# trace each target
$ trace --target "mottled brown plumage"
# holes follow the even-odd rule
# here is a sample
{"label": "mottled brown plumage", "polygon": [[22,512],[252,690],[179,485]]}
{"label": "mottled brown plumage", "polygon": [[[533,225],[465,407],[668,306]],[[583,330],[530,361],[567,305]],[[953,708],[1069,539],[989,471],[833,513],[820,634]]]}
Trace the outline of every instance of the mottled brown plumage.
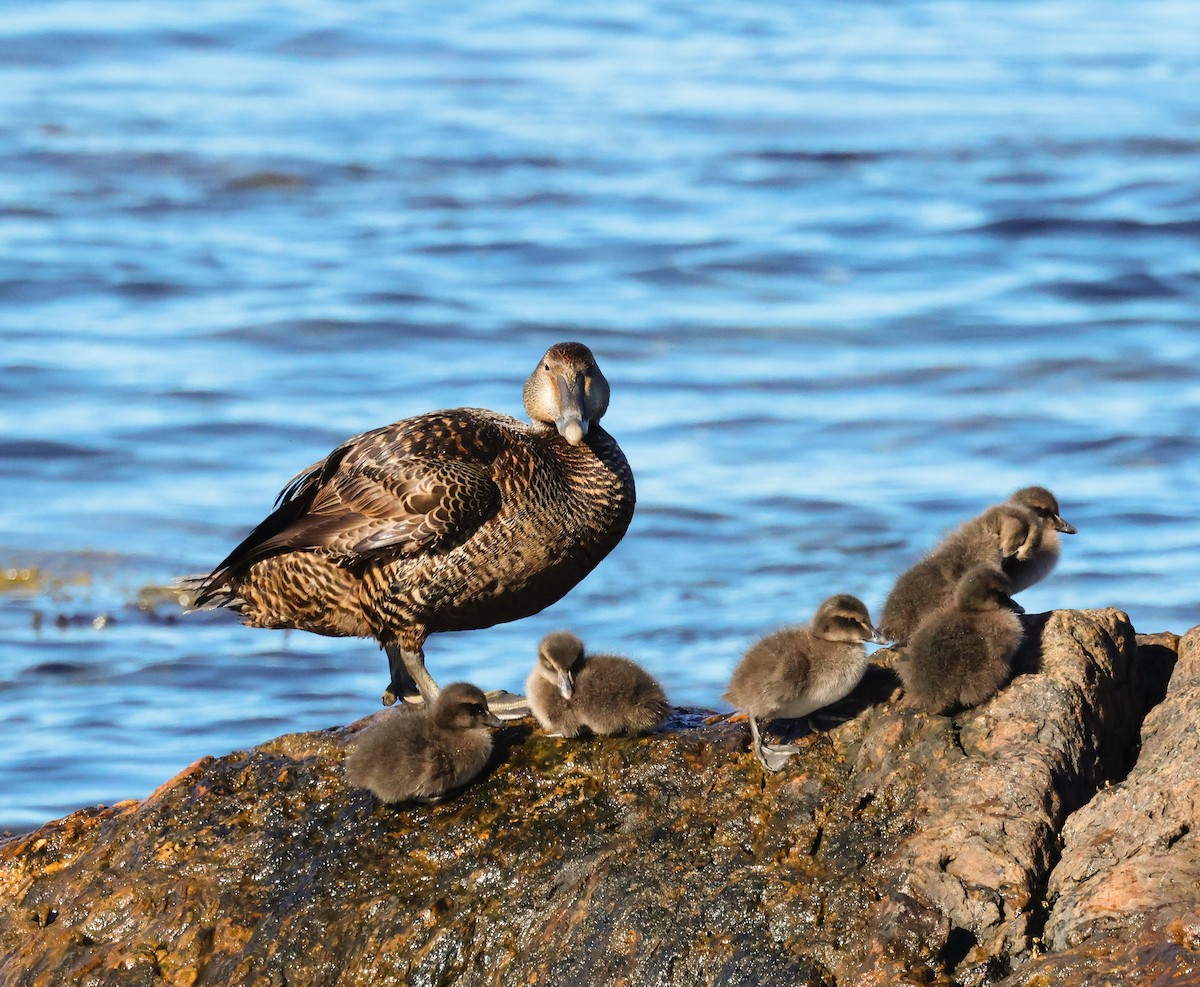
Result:
{"label": "mottled brown plumage", "polygon": [[577,737],[583,729],[598,735],[639,735],[655,730],[664,722],[670,708],[662,688],[652,676],[633,661],[618,655],[587,655],[582,640],[567,632],[557,632],[544,638],[539,646],[537,663],[527,679],[526,690],[531,710],[543,728],[566,738]]}
{"label": "mottled brown plumage", "polygon": [[488,727],[499,727],[502,723],[489,711],[487,700],[481,690],[468,683],[454,683],[443,689],[430,709],[405,708],[390,714],[364,732],[346,763],[346,779],[357,787],[368,789],[384,802],[398,802],[412,799],[433,800],[467,783],[485,767],[494,746]]}
{"label": "mottled brown plumage", "polygon": [[415,684],[428,704],[438,691],[424,664],[423,645],[429,633],[482,628],[531,615],[560,599],[598,564],[622,538],[631,520],[635,498],[633,475],[616,441],[598,424],[608,405],[609,387],[587,346],[563,342],[549,349],[525,384],[524,402],[532,424],[487,410],[466,408],[435,412],[399,421],[352,438],[291,481],[281,494],[276,508],[210,575],[193,580],[195,607],[229,606],[250,626],[301,629],[324,635],[374,637],[388,653],[392,679],[383,701],[390,704]]}

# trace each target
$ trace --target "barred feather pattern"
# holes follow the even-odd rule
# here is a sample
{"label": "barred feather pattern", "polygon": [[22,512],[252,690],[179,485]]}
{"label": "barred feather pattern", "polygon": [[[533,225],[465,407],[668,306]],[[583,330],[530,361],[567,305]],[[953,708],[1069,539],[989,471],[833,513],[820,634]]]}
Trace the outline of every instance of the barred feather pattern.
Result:
{"label": "barred feather pattern", "polygon": [[483,409],[456,409],[410,418],[354,437],[287,484],[274,511],[200,584],[194,606],[228,606],[250,626],[299,629],[332,636],[361,636],[418,650],[431,632],[482,628],[534,614],[564,596],[614,548],[628,528],[636,500],[632,473],[616,441],[595,421],[581,444],[572,447],[549,423],[523,421]]}

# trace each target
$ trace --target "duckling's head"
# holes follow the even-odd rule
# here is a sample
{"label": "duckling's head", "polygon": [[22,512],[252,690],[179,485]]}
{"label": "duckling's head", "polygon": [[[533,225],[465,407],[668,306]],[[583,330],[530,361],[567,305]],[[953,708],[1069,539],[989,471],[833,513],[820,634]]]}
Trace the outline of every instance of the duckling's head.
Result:
{"label": "duckling's head", "polygon": [[982,565],[971,568],[962,576],[955,590],[955,604],[960,610],[977,611],[984,611],[1006,609],[1021,613],[1025,611],[1010,597],[1010,580],[1000,569],[990,566]]}
{"label": "duckling's head", "polygon": [[849,594],[837,594],[823,601],[815,613],[811,627],[813,635],[824,640],[851,643],[859,643],[867,641],[883,641],[872,624],[868,610],[861,600]]}
{"label": "duckling's head", "polygon": [[569,700],[574,696],[574,675],[584,659],[584,644],[576,635],[564,631],[552,633],[543,639],[538,648],[538,672],[549,681],[556,683],[563,698]]}
{"label": "duckling's head", "polygon": [[527,413],[533,422],[552,425],[572,445],[579,445],[584,439],[592,422],[599,420],[607,409],[610,393],[608,382],[598,367],[590,350],[582,344],[575,342],[564,342],[551,346],[525,383],[523,399]]}
{"label": "duckling's head", "polygon": [[439,728],[453,730],[468,730],[502,726],[502,722],[490,712],[485,694],[477,687],[469,683],[459,682],[448,685],[441,690],[430,711],[431,718]]}
{"label": "duckling's head", "polygon": [[1076,533],[1077,529],[1061,517],[1059,503],[1053,494],[1044,487],[1034,486],[1020,489],[1010,497],[1010,502],[1028,509],[1047,525],[1057,531],[1068,534]]}

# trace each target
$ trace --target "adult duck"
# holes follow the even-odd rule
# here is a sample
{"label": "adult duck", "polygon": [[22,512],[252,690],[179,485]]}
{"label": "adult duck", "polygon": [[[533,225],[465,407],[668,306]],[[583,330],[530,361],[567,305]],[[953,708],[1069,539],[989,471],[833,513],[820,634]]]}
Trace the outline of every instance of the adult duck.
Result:
{"label": "adult duck", "polygon": [[561,599],[615,547],[629,526],[635,503],[634,478],[621,448],[599,423],[609,404],[610,388],[588,347],[574,341],[552,345],[526,381],[523,396],[530,423],[484,409],[462,408],[419,415],[354,436],[293,479],[280,493],[276,508],[210,574],[185,580],[195,608],[229,607],[249,626],[300,629],[324,635],[373,637],[388,654],[391,678],[382,700],[388,706],[415,688],[430,707],[439,689],[425,666],[424,645],[430,633],[484,628],[531,615]]}

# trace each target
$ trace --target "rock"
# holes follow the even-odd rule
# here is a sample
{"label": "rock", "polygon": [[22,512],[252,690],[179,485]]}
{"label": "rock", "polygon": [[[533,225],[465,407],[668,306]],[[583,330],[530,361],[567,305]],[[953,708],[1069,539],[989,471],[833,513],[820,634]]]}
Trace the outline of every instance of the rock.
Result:
{"label": "rock", "polygon": [[1130,769],[1149,684],[1138,670],[1133,629],[1118,610],[1025,617],[1027,640],[1014,681],[986,704],[951,718],[898,709],[892,671],[876,666],[841,707],[848,721],[799,742],[803,749],[780,775],[765,776],[749,751],[747,727],[678,710],[664,731],[647,737],[569,741],[543,736],[527,720],[500,731],[491,770],[454,799],[435,805],[386,806],[344,784],[340,768],[358,725],[279,738],[252,750],[199,761],[141,802],[81,811],[0,846],[0,982],[17,987],[64,984],[275,985],[593,984],[678,985],[991,984],[1031,961],[1045,918],[1042,902],[1066,817]]}
{"label": "rock", "polygon": [[[1178,659],[1162,702],[1150,711],[1142,725],[1140,757],[1127,778],[1101,791],[1066,822],[1062,858],[1052,875],[1047,892],[1051,907],[1045,930],[1045,943],[1051,954],[1011,980],[1012,985],[1072,984],[1076,985],[1200,983],[1200,774],[1200,735],[1197,731],[1197,714],[1200,709],[1200,627],[1178,640]],[[1173,634],[1140,639],[1141,650],[1161,665],[1162,657],[1151,649],[1171,650]]]}
{"label": "rock", "polygon": [[[864,745],[868,758],[859,757],[850,783],[879,791],[902,777],[917,801],[908,811],[903,840],[881,862],[880,901],[870,906],[858,961],[839,965],[839,972],[849,983],[886,985],[901,981],[916,966],[941,962],[961,984],[986,984],[1029,958],[1040,924],[1039,905],[1044,884],[1058,854],[1057,832],[1068,813],[1084,803],[1102,782],[1125,771],[1134,742],[1142,703],[1131,685],[1136,644],[1125,614],[1111,611],[1065,612],[1025,619],[1026,639],[1013,681],[988,703],[953,718],[915,715],[911,723],[881,716],[878,725],[892,732]],[[922,937],[907,931],[911,927],[929,929]],[[907,934],[893,937],[889,930],[896,925]]]}

